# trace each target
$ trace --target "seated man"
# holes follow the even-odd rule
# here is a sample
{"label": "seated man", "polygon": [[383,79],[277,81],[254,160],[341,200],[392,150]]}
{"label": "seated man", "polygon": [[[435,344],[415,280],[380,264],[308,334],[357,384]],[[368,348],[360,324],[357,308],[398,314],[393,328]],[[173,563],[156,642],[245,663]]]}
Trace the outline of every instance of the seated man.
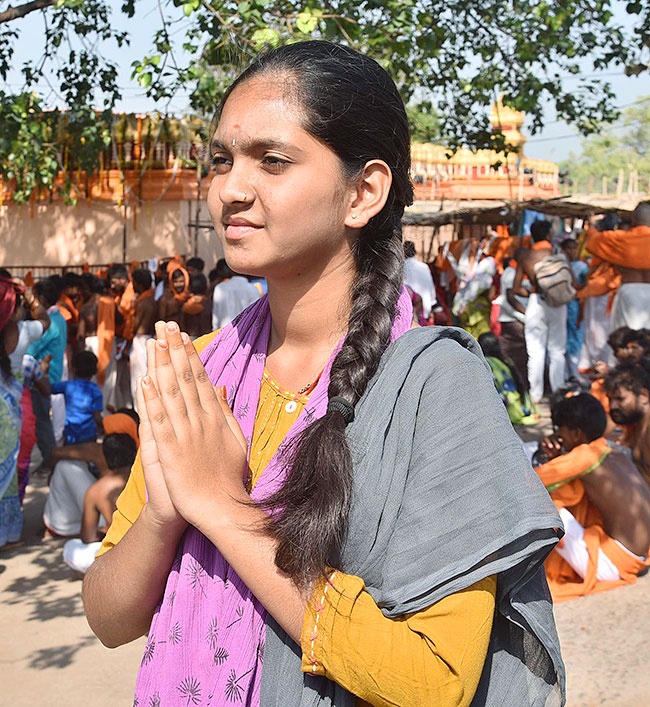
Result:
{"label": "seated man", "polygon": [[[50,487],[43,514],[43,520],[47,530],[51,535],[67,537],[80,535],[85,493],[98,478],[110,473],[102,444],[95,442],[88,442],[77,445],[69,445],[54,449],[48,463],[54,470],[50,479]],[[132,438],[137,449],[138,443],[136,414],[130,410],[105,417],[103,421],[105,433],[109,436],[125,433]]]}
{"label": "seated man", "polygon": [[[646,330],[634,330],[627,327],[620,327],[609,335],[607,341],[612,350],[616,365],[638,363],[642,358],[650,353],[650,339]],[[603,406],[608,416],[608,426],[605,435],[609,439],[614,432],[616,425],[609,415],[609,400],[605,387],[605,377],[610,371],[610,367],[603,361],[598,361],[595,366],[595,370],[599,377],[592,381],[590,392]],[[623,443],[627,443],[627,438],[630,431],[624,426],[624,438]]]}
{"label": "seated man", "polygon": [[650,563],[647,558],[650,546],[650,490],[627,454],[611,450],[603,436],[606,424],[605,411],[597,400],[586,393],[562,399],[553,407],[552,418],[557,434],[544,440],[541,445],[549,461],[535,469],[558,508],[565,527],[565,536],[546,561],[547,578],[554,600],[560,601],[632,583]]}
{"label": "seated man", "polygon": [[63,560],[75,571],[84,574],[93,561],[95,556],[101,545],[101,539],[110,525],[118,496],[125,486],[137,452],[136,443],[129,434],[109,434],[103,441],[102,449],[109,472],[102,476],[87,489],[83,502],[83,512],[81,522],[81,538],[75,538],[66,542],[63,549]]}
{"label": "seated man", "polygon": [[650,485],[650,375],[648,359],[642,359],[637,363],[623,363],[605,376],[604,386],[609,400],[609,414],[614,423],[625,428],[625,437],[622,442],[631,448],[634,461],[646,482]]}

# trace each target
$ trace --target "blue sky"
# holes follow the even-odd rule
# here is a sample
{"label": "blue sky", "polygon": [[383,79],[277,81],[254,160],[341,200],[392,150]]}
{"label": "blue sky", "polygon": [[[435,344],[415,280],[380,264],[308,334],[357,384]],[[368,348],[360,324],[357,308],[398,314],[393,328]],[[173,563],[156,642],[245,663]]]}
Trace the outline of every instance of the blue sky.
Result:
{"label": "blue sky", "polygon": [[[119,10],[122,0],[109,0],[114,9],[113,18],[116,26],[129,32],[131,44],[118,50],[114,47],[102,46],[101,51],[118,64],[120,72],[119,84],[122,88],[123,98],[116,108],[121,112],[144,112],[160,107],[145,96],[141,88],[130,80],[131,62],[143,56],[150,50],[152,33],[159,26],[158,5],[157,0],[138,0],[136,16],[131,20],[126,19]],[[559,161],[565,158],[571,150],[575,153],[580,151],[581,138],[575,129],[556,119],[550,108],[546,117],[546,125],[542,132],[530,137],[525,151],[528,156]],[[43,46],[43,21],[38,12],[16,22],[16,27],[21,32],[15,55],[15,69],[8,78],[11,89],[19,88],[22,82],[20,68],[25,60],[39,58],[32,48]],[[614,68],[601,75],[611,81],[616,94],[616,105],[624,107],[637,101],[641,96],[650,94],[650,78],[647,73],[639,77],[625,77],[621,71]],[[185,94],[179,93],[170,104],[169,109],[173,112],[182,112],[187,106]],[[624,9],[625,2],[616,1],[616,20],[629,26],[630,21]],[[566,86],[577,85],[576,76],[568,76],[564,79]],[[181,22],[175,39],[180,41],[183,35]],[[45,85],[40,87],[44,93],[48,93],[49,88]],[[56,97],[51,97],[50,102],[56,103]],[[179,18],[182,12],[177,10]]]}

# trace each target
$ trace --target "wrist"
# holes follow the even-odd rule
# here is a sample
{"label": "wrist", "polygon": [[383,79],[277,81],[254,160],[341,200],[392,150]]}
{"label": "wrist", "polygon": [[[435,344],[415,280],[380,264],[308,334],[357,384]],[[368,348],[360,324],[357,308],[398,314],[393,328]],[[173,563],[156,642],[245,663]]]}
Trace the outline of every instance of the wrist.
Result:
{"label": "wrist", "polygon": [[177,543],[187,527],[187,521],[181,517],[174,519],[162,519],[157,517],[150,507],[149,503],[145,503],[138,519],[148,530],[165,542]]}
{"label": "wrist", "polygon": [[242,491],[223,492],[208,505],[202,508],[200,516],[190,521],[200,532],[210,539],[217,545],[220,538],[232,535],[233,530],[245,528],[255,525],[266,518],[266,514],[255,505],[251,503],[251,499],[242,486]]}

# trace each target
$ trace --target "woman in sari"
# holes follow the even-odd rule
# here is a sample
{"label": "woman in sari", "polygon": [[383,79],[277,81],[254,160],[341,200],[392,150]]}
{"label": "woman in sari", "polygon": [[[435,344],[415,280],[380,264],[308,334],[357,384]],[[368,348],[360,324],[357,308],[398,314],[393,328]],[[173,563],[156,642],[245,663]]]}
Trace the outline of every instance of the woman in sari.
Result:
{"label": "woman in sari", "polygon": [[562,704],[564,675],[542,563],[561,535],[555,509],[525,458],[474,339],[457,329],[412,328],[412,306],[402,282],[401,216],[412,198],[409,131],[403,103],[390,77],[376,62],[349,49],[323,42],[306,42],[280,48],[258,58],[229,89],[219,111],[210,147],[215,170],[207,204],[232,270],[267,279],[269,292],[223,329],[192,343],[174,322],[157,324],[157,340],[148,344],[149,371],[138,385],[141,449],[98,557],[84,579],[84,602],[90,625],[106,646],[117,646],[149,633],[136,684],[135,704],[304,706]]}
{"label": "woman in sari", "polygon": [[[22,321],[20,328],[13,318],[19,294],[24,293],[24,288],[7,277],[0,276],[0,548],[10,543],[14,543],[20,540],[23,522],[19,492],[17,465],[20,448],[21,430],[21,408],[22,384],[12,373],[12,354],[17,351],[21,363],[24,351],[29,343],[24,334]],[[31,300],[28,304],[32,311],[40,312],[49,326],[49,319],[30,292]],[[42,334],[44,324],[37,324]],[[19,362],[18,371],[22,373],[22,366]]]}

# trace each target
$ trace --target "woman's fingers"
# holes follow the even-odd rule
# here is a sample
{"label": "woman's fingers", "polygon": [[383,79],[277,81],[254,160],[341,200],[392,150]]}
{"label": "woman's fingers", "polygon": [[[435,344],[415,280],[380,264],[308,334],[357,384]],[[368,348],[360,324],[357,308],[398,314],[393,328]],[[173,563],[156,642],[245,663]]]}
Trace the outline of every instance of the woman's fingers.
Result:
{"label": "woman's fingers", "polygon": [[141,380],[141,388],[144,416],[149,426],[158,451],[158,457],[160,457],[160,451],[168,444],[176,441],[176,437],[174,427],[160,396],[154,385],[150,377],[146,376]]}
{"label": "woman's fingers", "polygon": [[226,422],[232,433],[240,445],[245,455],[248,453],[248,444],[239,424],[228,404],[226,394],[225,386],[221,386],[215,389],[216,397],[219,405],[224,415]]}
{"label": "woman's fingers", "polygon": [[168,322],[165,328],[166,338],[169,349],[170,358],[186,407],[190,414],[198,412],[200,406],[199,397],[193,371],[187,352],[187,342],[191,342],[186,334],[182,334],[176,322]]}
{"label": "woman's fingers", "polygon": [[220,409],[214,389],[197,351],[188,336],[186,343],[186,352],[192,370],[195,383],[201,406],[208,413],[213,414],[219,411]]}
{"label": "woman's fingers", "polygon": [[155,367],[160,401],[166,412],[168,417],[175,429],[179,430],[188,425],[188,412],[182,392],[170,356],[169,345],[165,339],[158,339],[155,346]]}
{"label": "woman's fingers", "polygon": [[158,389],[158,385],[156,377],[155,367],[156,345],[156,338],[150,338],[145,342],[147,367],[146,374],[152,381],[156,388]]}
{"label": "woman's fingers", "polygon": [[149,465],[158,463],[158,457],[152,430],[143,391],[143,378],[141,377],[136,382],[136,395],[140,419],[139,432],[141,457],[143,464]]}

